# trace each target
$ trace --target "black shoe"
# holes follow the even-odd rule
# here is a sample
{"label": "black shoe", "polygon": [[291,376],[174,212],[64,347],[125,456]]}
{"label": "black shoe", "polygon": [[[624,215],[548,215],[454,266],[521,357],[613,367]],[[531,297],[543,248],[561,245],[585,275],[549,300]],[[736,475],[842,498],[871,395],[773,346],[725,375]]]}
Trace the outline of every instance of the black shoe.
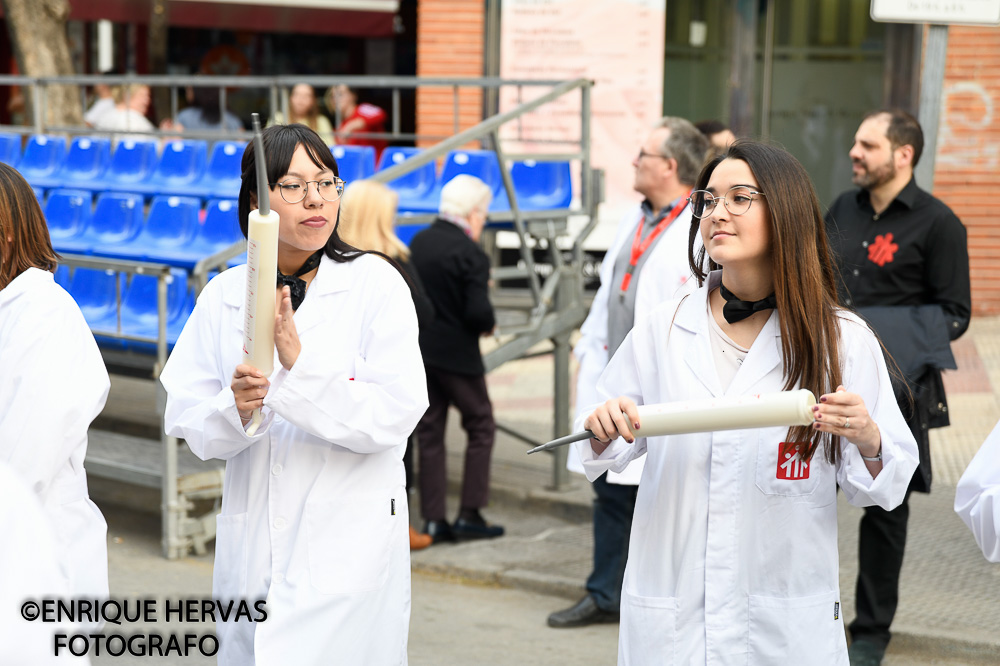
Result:
{"label": "black shoe", "polygon": [[502,536],[505,532],[504,527],[497,525],[492,525],[486,522],[476,509],[463,509],[459,517],[454,523],[452,527],[454,533],[457,538],[477,539],[488,538],[494,538]]}
{"label": "black shoe", "polygon": [[600,609],[592,595],[587,594],[575,605],[567,609],[550,614],[547,621],[548,626],[555,628],[564,628],[579,627],[602,623],[619,623],[619,613],[613,613]]}
{"label": "black shoe", "polygon": [[432,537],[432,544],[436,544],[444,542],[452,542],[456,541],[455,534],[447,521],[443,520],[427,520],[424,525],[423,532]]}
{"label": "black shoe", "polygon": [[848,653],[851,666],[880,666],[883,658],[885,649],[874,642],[863,639],[853,640],[849,648]]}

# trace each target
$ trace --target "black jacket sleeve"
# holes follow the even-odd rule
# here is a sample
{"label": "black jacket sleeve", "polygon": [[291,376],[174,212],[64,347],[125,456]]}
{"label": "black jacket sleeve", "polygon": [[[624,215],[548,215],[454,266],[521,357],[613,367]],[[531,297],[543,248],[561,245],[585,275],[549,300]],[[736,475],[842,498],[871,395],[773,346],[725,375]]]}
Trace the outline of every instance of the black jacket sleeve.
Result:
{"label": "black jacket sleeve", "polygon": [[928,239],[928,246],[934,250],[928,254],[926,268],[926,283],[933,302],[939,304],[945,312],[950,340],[954,340],[961,336],[968,328],[971,316],[971,293],[969,261],[966,229],[955,215],[949,211],[935,221]]}
{"label": "black jacket sleeve", "polygon": [[474,251],[467,254],[463,263],[464,272],[465,292],[464,321],[469,328],[478,334],[489,333],[495,326],[495,317],[488,293],[489,269],[489,258],[477,247]]}

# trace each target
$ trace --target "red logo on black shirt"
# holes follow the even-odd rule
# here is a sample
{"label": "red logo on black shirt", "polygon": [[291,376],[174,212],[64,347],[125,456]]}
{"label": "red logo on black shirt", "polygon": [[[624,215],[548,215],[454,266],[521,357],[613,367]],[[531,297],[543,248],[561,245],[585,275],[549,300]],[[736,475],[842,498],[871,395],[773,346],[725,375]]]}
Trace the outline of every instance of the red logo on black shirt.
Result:
{"label": "red logo on black shirt", "polygon": [[880,267],[893,261],[895,252],[899,249],[898,244],[893,243],[893,233],[886,233],[888,234],[876,236],[875,240],[868,248],[868,259]]}

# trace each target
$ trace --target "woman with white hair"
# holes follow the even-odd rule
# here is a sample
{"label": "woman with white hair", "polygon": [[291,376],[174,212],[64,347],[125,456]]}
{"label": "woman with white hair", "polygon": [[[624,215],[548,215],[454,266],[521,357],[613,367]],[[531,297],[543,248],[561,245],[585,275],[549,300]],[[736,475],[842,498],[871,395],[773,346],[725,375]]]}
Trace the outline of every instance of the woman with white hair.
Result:
{"label": "woman with white hair", "polygon": [[[495,326],[494,313],[488,297],[489,259],[478,245],[492,197],[492,190],[479,179],[468,175],[459,175],[442,187],[438,219],[427,229],[417,234],[410,245],[411,259],[435,309],[436,317],[430,327],[420,329],[420,346],[427,376],[429,407],[416,429],[419,449],[421,511],[426,522],[424,530],[436,543],[463,538],[490,538],[504,534],[502,526],[488,524],[479,512],[488,501],[490,459],[494,442],[495,426],[485,380],[485,372],[479,348],[479,337],[491,333]],[[468,436],[459,516],[452,526],[446,519],[445,427],[449,405],[455,405],[462,415],[462,425]]]}

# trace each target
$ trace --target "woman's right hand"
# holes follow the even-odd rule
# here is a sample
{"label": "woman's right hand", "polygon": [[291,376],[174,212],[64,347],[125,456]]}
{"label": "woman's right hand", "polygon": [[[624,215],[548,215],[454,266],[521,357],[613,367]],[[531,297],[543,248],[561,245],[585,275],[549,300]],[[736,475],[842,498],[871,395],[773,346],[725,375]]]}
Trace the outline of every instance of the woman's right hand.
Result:
{"label": "woman's right hand", "polygon": [[620,436],[624,437],[627,442],[633,443],[634,439],[628,424],[632,423],[634,430],[640,429],[640,420],[636,404],[629,397],[621,396],[614,399],[609,400],[595,409],[585,420],[584,427],[592,432],[593,436],[590,441],[595,454],[600,455],[614,439]]}
{"label": "woman's right hand", "polygon": [[269,381],[258,369],[246,364],[240,364],[235,369],[231,385],[235,398],[236,405],[242,421],[245,426],[249,421],[254,410],[262,408],[269,386]]}

